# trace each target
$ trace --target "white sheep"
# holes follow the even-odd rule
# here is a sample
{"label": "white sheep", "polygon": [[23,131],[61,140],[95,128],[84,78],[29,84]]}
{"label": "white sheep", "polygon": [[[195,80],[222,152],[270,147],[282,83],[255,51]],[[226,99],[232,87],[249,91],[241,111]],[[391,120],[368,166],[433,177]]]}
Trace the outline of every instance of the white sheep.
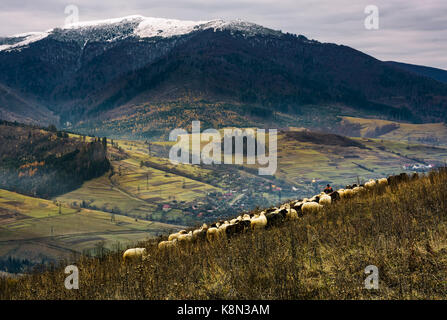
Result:
{"label": "white sheep", "polygon": [[330,205],[332,200],[331,197],[325,194],[321,196],[319,200],[319,204],[322,205]]}
{"label": "white sheep", "polygon": [[210,242],[218,238],[219,232],[218,233],[218,228],[214,227],[208,228],[206,236],[208,241],[210,241]]}
{"label": "white sheep", "polygon": [[323,208],[323,206],[315,202],[307,202],[303,204],[301,208],[303,214],[317,213],[318,212]]}
{"label": "white sheep", "polygon": [[251,220],[250,226],[252,230],[260,229],[265,228],[265,227],[267,224],[267,220],[266,216],[262,213],[256,217],[255,215]]}
{"label": "white sheep", "polygon": [[190,232],[186,234],[182,234],[177,237],[177,240],[179,244],[187,244],[191,242],[193,238],[192,235],[192,231],[190,231]]}
{"label": "white sheep", "polygon": [[178,232],[170,235],[169,234],[168,241],[173,241],[173,240],[178,238],[179,236],[183,234],[187,234],[187,231],[186,230],[182,230]]}
{"label": "white sheep", "polygon": [[345,189],[343,192],[343,197],[345,198],[349,198],[353,196],[354,195],[352,189]]}
{"label": "white sheep", "polygon": [[377,181],[377,182],[379,186],[383,186],[388,185],[388,179],[386,178],[382,178]]}
{"label": "white sheep", "polygon": [[293,220],[298,219],[298,215],[296,210],[294,209],[287,209],[287,215],[286,213],[287,218]]}
{"label": "white sheep", "polygon": [[177,239],[172,240],[174,241],[161,241],[158,245],[158,249],[161,250],[165,250],[174,248],[177,242]]}
{"label": "white sheep", "polygon": [[373,179],[370,180],[364,184],[364,185],[366,189],[370,189],[374,187],[376,184],[375,180],[371,180]]}
{"label": "white sheep", "polygon": [[123,257],[124,262],[132,261],[145,260],[146,260],[148,256],[146,249],[147,248],[130,248],[132,249],[128,249],[124,252]]}
{"label": "white sheep", "polygon": [[356,195],[365,190],[365,188],[361,186],[357,186],[359,187],[354,187],[352,190],[353,195]]}

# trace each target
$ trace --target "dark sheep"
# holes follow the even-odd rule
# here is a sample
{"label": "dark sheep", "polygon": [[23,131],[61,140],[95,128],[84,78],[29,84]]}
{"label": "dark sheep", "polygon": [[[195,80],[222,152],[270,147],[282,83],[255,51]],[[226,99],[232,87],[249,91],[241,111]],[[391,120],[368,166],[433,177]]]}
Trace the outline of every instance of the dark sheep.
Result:
{"label": "dark sheep", "polygon": [[227,237],[230,237],[236,234],[238,234],[244,232],[250,225],[250,221],[246,220],[244,221],[240,221],[237,223],[227,226],[225,230]]}
{"label": "dark sheep", "polygon": [[303,206],[303,203],[301,203],[299,204],[294,206],[293,209],[295,209],[297,211],[298,217],[302,217],[303,215],[301,207]]}
{"label": "dark sheep", "polygon": [[339,191],[335,191],[329,194],[329,195],[331,198],[331,202],[335,202],[340,200],[341,198],[339,193],[337,192]]}
{"label": "dark sheep", "polygon": [[[274,226],[278,226],[282,224],[283,223],[285,219],[285,215],[284,214],[276,213],[268,213],[267,215],[266,213],[267,223],[266,228],[270,228]],[[287,214],[287,210],[280,210],[282,211],[286,211]]]}

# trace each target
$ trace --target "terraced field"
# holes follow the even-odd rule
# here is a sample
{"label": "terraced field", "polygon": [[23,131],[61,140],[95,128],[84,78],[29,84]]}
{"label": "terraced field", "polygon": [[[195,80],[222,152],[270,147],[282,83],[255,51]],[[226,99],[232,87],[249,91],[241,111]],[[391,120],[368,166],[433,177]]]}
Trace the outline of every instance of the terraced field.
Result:
{"label": "terraced field", "polygon": [[[192,202],[206,197],[209,192],[221,192],[222,189],[201,181],[203,177],[210,173],[210,170],[204,169],[197,166],[183,165],[174,165],[166,159],[148,155],[147,147],[143,142],[118,140],[114,142],[125,151],[129,158],[117,161],[111,161],[114,168],[114,175],[109,174],[87,182],[80,188],[56,198],[56,200],[78,206],[83,200],[87,206],[109,212],[114,212],[148,220],[162,220],[171,223],[193,223],[188,217],[183,216],[181,211],[174,209],[167,211],[160,210],[163,204],[174,202]],[[176,173],[171,173],[174,168]],[[146,165],[141,165],[142,161]]]}

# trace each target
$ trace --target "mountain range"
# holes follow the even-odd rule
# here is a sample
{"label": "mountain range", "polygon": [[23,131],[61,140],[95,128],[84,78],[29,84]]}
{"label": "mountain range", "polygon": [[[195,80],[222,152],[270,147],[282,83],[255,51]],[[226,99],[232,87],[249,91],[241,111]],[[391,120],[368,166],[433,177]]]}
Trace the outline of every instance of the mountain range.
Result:
{"label": "mountain range", "polygon": [[384,62],[347,46],[310,40],[304,36],[285,33],[240,20],[185,21],[137,16],[78,23],[45,31],[0,38],[0,117],[6,120],[42,124],[53,123],[60,126],[103,135],[149,137],[166,132],[180,125],[187,125],[189,120],[202,120],[205,127],[220,125],[301,126],[327,128],[337,115],[363,116],[419,123],[432,122],[445,122],[447,118],[447,85],[432,73],[423,72],[396,63]]}

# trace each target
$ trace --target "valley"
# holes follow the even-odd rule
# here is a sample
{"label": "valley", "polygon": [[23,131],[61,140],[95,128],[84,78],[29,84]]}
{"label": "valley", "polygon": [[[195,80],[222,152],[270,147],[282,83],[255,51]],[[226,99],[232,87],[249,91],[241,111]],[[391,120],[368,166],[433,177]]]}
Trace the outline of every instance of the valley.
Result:
{"label": "valley", "polygon": [[[167,157],[174,142],[118,139],[108,139],[107,156],[110,162],[110,170],[99,176],[84,181],[81,186],[47,200],[0,189],[0,240],[1,246],[0,257],[11,257],[33,261],[49,261],[72,257],[84,253],[97,254],[106,250],[113,250],[187,226],[197,226],[204,222],[210,222],[258,207],[268,207],[286,200],[304,197],[321,191],[328,182],[337,189],[349,183],[360,182],[401,172],[405,164],[418,163],[442,166],[447,158],[447,147],[401,141],[362,137],[347,137],[290,127],[286,130],[280,130],[278,136],[278,168],[274,176],[258,176],[258,165],[247,165],[245,157],[243,165],[208,165],[172,164]],[[68,141],[84,141],[88,144],[98,139],[70,133]],[[416,131],[407,131],[410,136]]]}

